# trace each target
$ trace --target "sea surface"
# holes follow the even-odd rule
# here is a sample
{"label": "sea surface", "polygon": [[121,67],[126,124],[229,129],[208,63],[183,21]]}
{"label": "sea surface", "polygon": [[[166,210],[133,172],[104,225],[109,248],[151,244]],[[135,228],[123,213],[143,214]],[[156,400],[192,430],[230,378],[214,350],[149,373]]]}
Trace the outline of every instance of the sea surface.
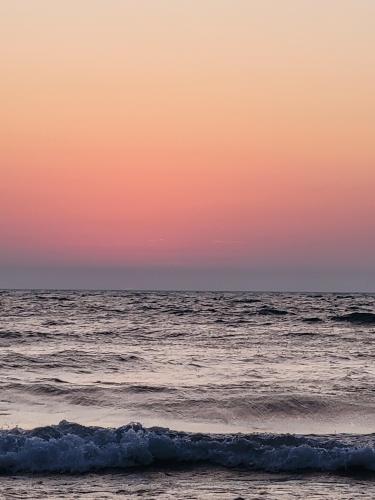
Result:
{"label": "sea surface", "polygon": [[256,499],[323,498],[334,499],[375,498],[375,294],[93,291],[0,291],[0,298],[0,498],[59,498]]}

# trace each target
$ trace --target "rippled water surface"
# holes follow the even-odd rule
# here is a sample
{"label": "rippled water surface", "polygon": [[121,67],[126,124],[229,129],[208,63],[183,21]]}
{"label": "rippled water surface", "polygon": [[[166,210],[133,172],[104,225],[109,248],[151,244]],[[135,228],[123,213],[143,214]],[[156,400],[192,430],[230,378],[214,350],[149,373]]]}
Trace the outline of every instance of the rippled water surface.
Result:
{"label": "rippled water surface", "polygon": [[[0,416],[2,428],[0,435],[0,468],[6,475],[0,489],[2,496],[32,485],[35,498],[53,497],[64,498],[64,488],[79,497],[96,498],[135,496],[170,498],[245,498],[319,495],[323,498],[345,498],[353,488],[361,498],[374,496],[372,477],[375,466],[375,363],[375,295],[179,292],[1,291],[0,296]],[[79,476],[52,476],[58,473],[81,472]],[[172,437],[165,428],[186,432]],[[299,441],[291,441],[286,433],[298,434]],[[365,473],[366,477],[353,477],[352,471]],[[142,426],[126,426],[131,421],[141,422]],[[62,420],[82,424],[72,426]]]}

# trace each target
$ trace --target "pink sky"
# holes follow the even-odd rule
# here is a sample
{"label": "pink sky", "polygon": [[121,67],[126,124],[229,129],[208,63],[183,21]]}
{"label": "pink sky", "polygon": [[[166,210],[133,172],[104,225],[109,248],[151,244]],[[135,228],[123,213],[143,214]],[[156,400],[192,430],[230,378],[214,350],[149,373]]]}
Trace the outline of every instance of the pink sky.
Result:
{"label": "pink sky", "polygon": [[152,1],[80,0],[63,2],[11,0],[0,5],[0,35],[2,78],[0,101],[0,270],[22,267],[134,267],[291,269],[322,269],[375,270],[375,33],[373,26],[375,3],[369,0],[258,0]]}

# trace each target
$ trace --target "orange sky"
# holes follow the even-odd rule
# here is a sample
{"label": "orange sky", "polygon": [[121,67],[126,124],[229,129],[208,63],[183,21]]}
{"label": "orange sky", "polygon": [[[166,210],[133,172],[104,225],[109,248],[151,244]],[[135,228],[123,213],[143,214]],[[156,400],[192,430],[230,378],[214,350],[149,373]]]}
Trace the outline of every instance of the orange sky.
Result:
{"label": "orange sky", "polygon": [[68,0],[64,2],[13,0],[0,3],[1,120],[0,125],[0,267],[23,265],[158,266],[303,267],[336,265],[353,269],[375,269],[375,138],[375,3],[371,0],[114,0]]}

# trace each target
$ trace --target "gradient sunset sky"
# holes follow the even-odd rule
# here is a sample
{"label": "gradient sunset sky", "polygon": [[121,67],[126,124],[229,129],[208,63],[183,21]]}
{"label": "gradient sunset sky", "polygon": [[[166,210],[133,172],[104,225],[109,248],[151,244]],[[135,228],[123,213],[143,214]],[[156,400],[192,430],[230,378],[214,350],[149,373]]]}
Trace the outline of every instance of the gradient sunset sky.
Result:
{"label": "gradient sunset sky", "polygon": [[375,290],[375,1],[371,0],[30,0],[4,0],[0,2],[0,287],[55,287],[334,290]]}

